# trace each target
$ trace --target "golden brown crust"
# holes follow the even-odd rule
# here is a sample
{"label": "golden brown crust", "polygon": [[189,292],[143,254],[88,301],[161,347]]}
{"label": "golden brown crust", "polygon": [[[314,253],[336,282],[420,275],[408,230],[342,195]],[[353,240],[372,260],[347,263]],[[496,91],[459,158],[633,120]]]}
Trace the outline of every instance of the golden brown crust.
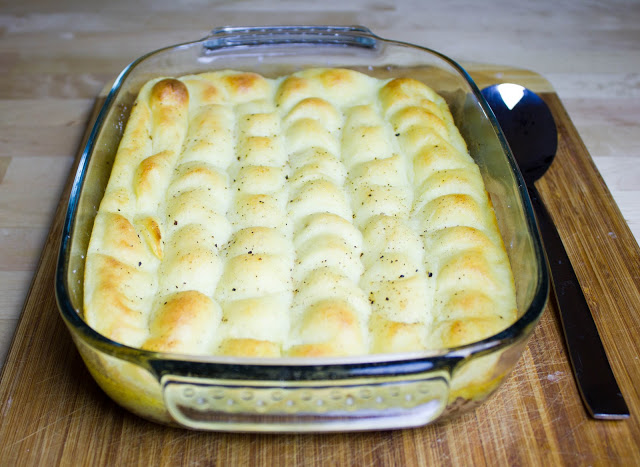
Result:
{"label": "golden brown crust", "polygon": [[179,151],[186,127],[187,110],[189,101],[188,89],[181,81],[174,79],[163,79],[155,84],[151,89],[148,100],[152,118],[152,137],[155,153],[166,151],[176,155]]}
{"label": "golden brown crust", "polygon": [[142,88],[125,130],[93,232],[85,270],[85,319],[98,331],[119,342],[156,351],[245,356],[332,356],[413,351],[459,345],[486,337],[508,326],[515,318],[515,297],[509,264],[479,169],[473,162],[443,98],[419,81],[407,78],[380,80],[346,69],[308,69],[283,78],[267,79],[254,73],[227,70],[151,81]]}
{"label": "golden brown crust", "polygon": [[158,219],[151,217],[146,217],[138,222],[139,226],[138,230],[143,239],[147,242],[148,247],[158,259],[163,260],[163,236],[161,227]]}
{"label": "golden brown crust", "polygon": [[151,337],[142,345],[142,349],[185,354],[210,354],[211,342],[220,319],[220,310],[217,304],[204,294],[196,291],[188,290],[170,296],[160,304],[150,320],[149,329]]}
{"label": "golden brown crust", "polygon": [[151,304],[150,299],[143,291],[154,287],[154,282],[152,276],[131,266],[125,264],[108,255],[94,254],[87,259],[87,269],[91,271],[94,277],[91,282],[87,283],[87,291],[85,295],[85,318],[88,324],[113,340],[135,346],[140,346],[147,336],[147,317],[144,309]]}
{"label": "golden brown crust", "polygon": [[368,353],[367,339],[356,311],[347,303],[341,300],[333,299],[319,301],[310,306],[294,327],[293,334],[293,344],[289,351],[290,356],[309,357],[355,355]]}
{"label": "golden brown crust", "polygon": [[180,80],[174,79],[164,79],[155,83],[151,90],[149,98],[152,109],[157,106],[163,106],[167,105],[172,106],[181,106],[188,102],[188,92],[186,87]]}
{"label": "golden brown crust", "polygon": [[391,353],[408,352],[425,349],[426,347],[425,341],[426,337],[422,323],[410,323],[390,320],[375,314],[370,323],[370,331],[372,335],[373,342],[372,353]]}
{"label": "golden brown crust", "polygon": [[270,86],[266,79],[259,75],[254,73],[231,73],[221,79],[224,85],[225,85],[232,100],[245,101],[264,97],[270,90]]}

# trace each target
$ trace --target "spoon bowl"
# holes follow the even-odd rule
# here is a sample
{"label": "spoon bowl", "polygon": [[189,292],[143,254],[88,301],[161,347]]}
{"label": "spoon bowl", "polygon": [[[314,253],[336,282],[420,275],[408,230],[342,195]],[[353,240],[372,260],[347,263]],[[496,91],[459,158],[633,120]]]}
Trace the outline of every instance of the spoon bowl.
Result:
{"label": "spoon bowl", "polygon": [[532,91],[515,84],[506,83],[492,86],[483,90],[482,94],[493,111],[522,173],[538,223],[545,248],[561,323],[563,328],[567,348],[575,379],[585,406],[592,417],[598,419],[621,419],[629,417],[629,411],[613,374],[587,302],[557,230],[533,182],[542,177],[554,160],[557,150],[558,134],[552,113],[544,101]]}
{"label": "spoon bowl", "polygon": [[557,149],[557,130],[552,113],[544,101],[536,93],[519,85],[510,83],[505,83],[486,88],[482,93],[493,111],[511,148],[523,176],[527,184],[532,183],[542,177],[554,160]]}

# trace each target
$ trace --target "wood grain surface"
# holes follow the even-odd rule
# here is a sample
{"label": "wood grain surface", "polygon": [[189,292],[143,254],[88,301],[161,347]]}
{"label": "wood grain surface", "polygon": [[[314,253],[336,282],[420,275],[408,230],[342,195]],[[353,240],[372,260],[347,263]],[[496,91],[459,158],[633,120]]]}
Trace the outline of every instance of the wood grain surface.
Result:
{"label": "wood grain surface", "polygon": [[[0,465],[216,465],[412,464],[427,465],[640,465],[639,364],[640,257],[637,241],[640,235],[640,1],[579,2],[496,0],[491,2],[394,0],[327,0],[320,2],[242,0],[230,1],[109,0],[0,1],[0,362],[6,362],[0,377]],[[538,186],[555,219],[590,304],[614,370],[631,410],[631,419],[619,422],[595,422],[585,415],[569,367],[552,300],[519,363],[502,388],[485,405],[461,417],[419,429],[369,433],[318,435],[243,435],[203,433],[167,428],[149,423],[119,409],[97,387],[85,369],[55,308],[53,276],[62,217],[57,205],[66,203],[64,190],[100,90],[132,59],[160,47],[201,37],[215,26],[267,24],[364,24],[382,36],[425,45],[459,60],[473,71],[480,86],[496,81],[514,81],[544,92],[561,126],[558,160]]]}
{"label": "wood grain surface", "polygon": [[617,377],[631,410],[631,420],[612,422],[593,421],[586,416],[571,373],[559,327],[555,303],[551,301],[516,369],[496,394],[475,411],[422,428],[364,433],[308,435],[271,435],[204,433],[160,426],[131,415],[106,397],[89,376],[57,312],[52,288],[55,264],[69,182],[62,196],[0,382],[1,427],[0,463],[15,465],[47,464],[130,465],[220,464],[225,465],[429,465],[437,463],[460,465],[586,465],[631,465],[640,462],[640,421],[639,417],[640,347],[636,337],[640,328],[639,316],[628,311],[640,308],[640,250],[557,95],[539,75],[529,72],[468,64],[479,85],[502,80],[517,81],[542,91],[559,125],[559,149],[556,162],[538,186],[553,215],[583,285]]}

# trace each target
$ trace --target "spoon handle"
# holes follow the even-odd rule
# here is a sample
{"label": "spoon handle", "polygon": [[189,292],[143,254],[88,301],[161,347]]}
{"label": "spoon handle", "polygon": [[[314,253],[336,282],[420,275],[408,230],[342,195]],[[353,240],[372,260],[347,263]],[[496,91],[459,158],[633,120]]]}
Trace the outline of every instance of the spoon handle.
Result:
{"label": "spoon handle", "polygon": [[566,343],[577,384],[584,403],[591,416],[597,419],[623,419],[629,417],[629,411],[611,368],[587,302],[557,230],[533,183],[529,183],[527,187],[538,222],[545,248]]}

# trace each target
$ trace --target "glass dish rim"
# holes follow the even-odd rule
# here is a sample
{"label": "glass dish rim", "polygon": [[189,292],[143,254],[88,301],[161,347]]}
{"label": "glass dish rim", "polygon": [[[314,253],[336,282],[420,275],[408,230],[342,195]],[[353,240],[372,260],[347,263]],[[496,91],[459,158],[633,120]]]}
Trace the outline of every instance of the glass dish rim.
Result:
{"label": "glass dish rim", "polygon": [[[438,366],[437,361],[453,359],[457,361],[472,355],[479,355],[500,349],[516,341],[541,317],[547,302],[550,285],[545,255],[530,199],[522,176],[495,116],[468,72],[454,60],[436,50],[407,42],[383,38],[363,26],[343,26],[317,25],[305,26],[223,27],[214,29],[210,34],[200,39],[174,44],[151,51],[139,57],[127,65],[116,78],[97,115],[82,151],[72,183],[64,221],[55,275],[55,294],[60,314],[67,324],[95,349],[138,365],[155,361],[249,367],[283,367],[304,369],[309,367],[343,369],[388,363],[393,365],[407,363],[423,367],[423,363]],[[370,355],[345,358],[340,357],[322,358],[297,357],[259,358],[186,355],[145,350],[124,345],[114,341],[99,333],[88,325],[72,305],[67,285],[71,235],[78,211],[78,202],[83,187],[90,158],[94,150],[97,136],[102,128],[107,114],[126,79],[136,66],[150,57],[170,50],[202,44],[212,39],[254,30],[259,31],[273,30],[284,31],[300,30],[326,32],[338,31],[388,44],[416,49],[436,56],[457,71],[467,84],[491,123],[517,182],[517,189],[522,199],[525,217],[537,264],[538,275],[535,289],[530,305],[518,319],[503,331],[479,341],[456,347],[410,353]]]}

